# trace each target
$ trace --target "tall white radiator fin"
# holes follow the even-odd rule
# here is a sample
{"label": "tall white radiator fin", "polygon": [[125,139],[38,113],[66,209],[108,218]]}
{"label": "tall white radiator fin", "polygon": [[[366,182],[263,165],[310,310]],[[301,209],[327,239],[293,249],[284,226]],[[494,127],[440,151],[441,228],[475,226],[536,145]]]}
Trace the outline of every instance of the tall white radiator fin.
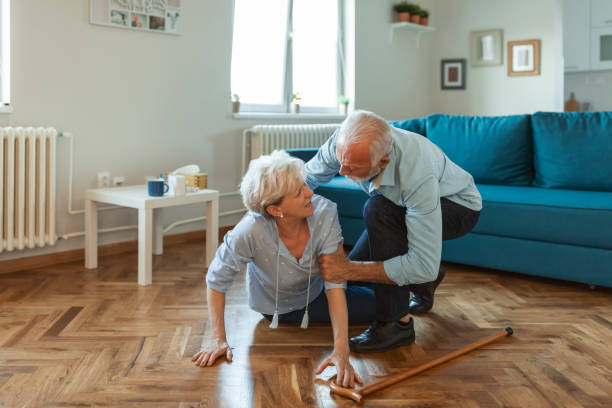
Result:
{"label": "tall white radiator fin", "polygon": [[268,154],[277,149],[319,147],[339,128],[339,124],[302,124],[298,125],[258,125],[246,130],[243,135],[243,153],[242,174],[245,174],[249,161],[265,154]]}
{"label": "tall white radiator fin", "polygon": [[56,147],[57,131],[53,128],[37,128],[7,127],[0,130],[0,252],[53,245],[56,241],[55,220]]}

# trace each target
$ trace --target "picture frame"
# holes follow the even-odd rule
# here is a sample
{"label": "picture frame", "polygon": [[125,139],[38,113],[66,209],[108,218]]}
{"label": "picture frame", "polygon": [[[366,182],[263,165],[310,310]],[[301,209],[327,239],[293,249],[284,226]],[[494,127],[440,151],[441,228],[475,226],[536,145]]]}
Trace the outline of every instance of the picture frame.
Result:
{"label": "picture frame", "polygon": [[148,19],[146,14],[134,13],[130,13],[130,21],[129,23],[131,28],[136,29],[148,29]]}
{"label": "picture frame", "polygon": [[110,24],[119,25],[117,26],[128,27],[129,15],[128,11],[111,9],[110,12]]}
{"label": "picture frame", "polygon": [[166,29],[166,21],[165,17],[151,15],[149,18],[148,28],[151,30],[158,30],[165,31]]}
{"label": "picture frame", "polygon": [[466,90],[466,59],[445,59],[441,61],[441,90]]}
{"label": "picture frame", "polygon": [[503,65],[503,29],[491,29],[489,30],[475,31],[470,33],[470,38],[471,50],[470,61],[472,67],[477,67],[496,66]]}
{"label": "picture frame", "polygon": [[540,75],[540,62],[541,40],[537,39],[530,39],[532,40],[510,41],[508,43],[508,76],[529,76]]}
{"label": "picture frame", "polygon": [[90,0],[90,23],[92,24],[138,31],[144,31],[174,35],[182,35],[183,18],[182,3],[185,0]]}

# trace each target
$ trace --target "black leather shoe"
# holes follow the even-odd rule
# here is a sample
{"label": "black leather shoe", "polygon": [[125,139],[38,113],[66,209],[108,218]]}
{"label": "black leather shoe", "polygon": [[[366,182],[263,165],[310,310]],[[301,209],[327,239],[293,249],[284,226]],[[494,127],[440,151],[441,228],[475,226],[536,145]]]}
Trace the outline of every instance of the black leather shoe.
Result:
{"label": "black leather shoe", "polygon": [[445,276],[445,270],[443,266],[440,266],[438,276],[435,281],[411,285],[410,288],[413,294],[409,302],[409,313],[416,314],[420,314],[428,312],[433,307],[435,290],[444,278]]}
{"label": "black leather shoe", "polygon": [[383,323],[385,322],[375,322],[366,330],[361,334],[349,340],[349,347],[352,352],[366,353],[373,352],[382,352],[396,347],[413,344],[415,340],[415,335],[413,319],[411,318],[408,323],[404,324],[399,322]]}

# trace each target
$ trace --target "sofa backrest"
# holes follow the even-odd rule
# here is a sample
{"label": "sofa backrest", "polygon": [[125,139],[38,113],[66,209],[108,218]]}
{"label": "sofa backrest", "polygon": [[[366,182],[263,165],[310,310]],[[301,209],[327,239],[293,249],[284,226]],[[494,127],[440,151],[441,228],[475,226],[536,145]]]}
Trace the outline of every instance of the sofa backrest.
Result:
{"label": "sofa backrest", "polygon": [[612,112],[568,113],[536,112],[531,118],[533,127],[535,176],[534,185],[549,188],[562,188],[578,190],[612,191]]}
{"label": "sofa backrest", "polygon": [[529,115],[522,115],[491,117],[485,116],[458,116],[434,114],[426,118],[426,134],[429,140],[438,145],[451,160],[471,174],[477,183],[486,184],[524,186],[531,184],[533,176],[532,159],[532,133]]}
{"label": "sofa backrest", "polygon": [[[522,115],[491,117],[479,116],[457,116],[436,114],[423,118],[388,122],[393,126],[426,136],[443,150],[448,157],[471,174],[477,183],[484,184],[525,186],[532,185],[547,188],[561,188],[581,190],[612,191],[612,112],[576,113],[558,113],[538,112],[532,115]],[[316,154],[317,148],[302,149],[288,149],[289,153],[306,161]]]}
{"label": "sofa backrest", "polygon": [[399,121],[391,121],[388,123],[392,126],[415,133],[426,136],[426,124],[427,118],[417,118],[413,119]]}

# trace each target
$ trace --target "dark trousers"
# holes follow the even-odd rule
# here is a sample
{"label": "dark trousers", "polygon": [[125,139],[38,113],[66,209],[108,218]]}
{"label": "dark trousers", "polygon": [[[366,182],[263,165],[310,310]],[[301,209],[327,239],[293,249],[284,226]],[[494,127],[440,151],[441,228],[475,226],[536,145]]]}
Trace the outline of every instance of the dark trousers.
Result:
{"label": "dark trousers", "polygon": [[[371,323],[375,318],[376,303],[373,289],[366,287],[353,285],[346,288],[346,296],[348,312],[348,319],[349,323]],[[309,322],[322,322],[327,323],[331,322],[328,302],[324,289],[309,305]],[[297,323],[301,322],[306,308],[279,315],[279,323]],[[271,322],[273,316],[264,314],[263,316]]]}
{"label": "dark trousers", "polygon": [[[353,261],[383,261],[407,253],[408,247],[407,231],[405,221],[406,208],[395,204],[380,194],[369,199],[365,204],[363,214],[366,228],[348,256]],[[400,286],[375,283],[350,282],[357,285],[367,286],[373,289],[376,297],[376,320],[384,322],[397,321],[408,313],[410,294],[410,285]],[[445,198],[441,198],[442,224],[442,240],[450,240],[463,236],[473,229],[478,220],[480,213],[453,202]]]}

